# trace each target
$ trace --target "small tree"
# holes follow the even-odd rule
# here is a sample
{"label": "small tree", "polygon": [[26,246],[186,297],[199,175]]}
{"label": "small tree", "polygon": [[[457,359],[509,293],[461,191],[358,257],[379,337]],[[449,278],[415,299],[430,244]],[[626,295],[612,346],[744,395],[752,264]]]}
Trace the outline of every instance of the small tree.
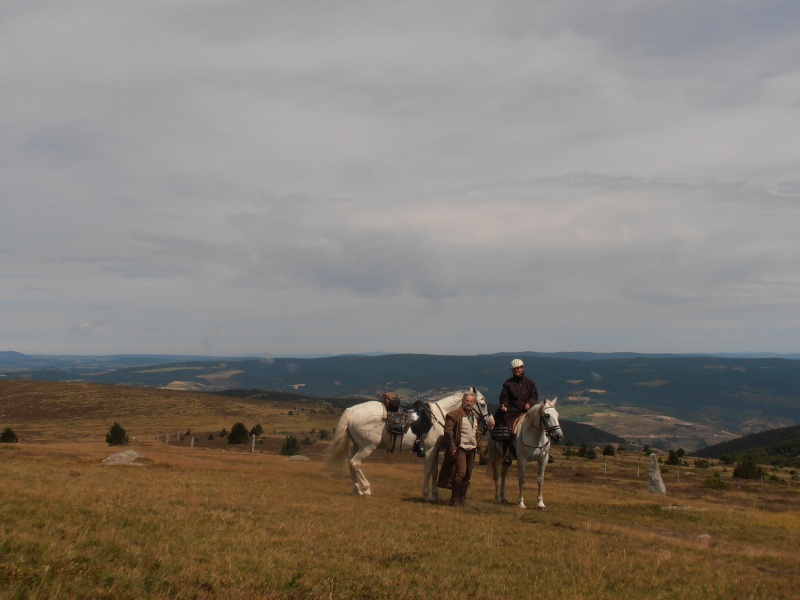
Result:
{"label": "small tree", "polygon": [[306,435],[304,439],[302,440],[301,444],[304,445],[313,445],[313,442],[310,436]]}
{"label": "small tree", "polygon": [[254,436],[259,436],[263,434],[264,432],[263,428],[260,424],[256,424],[251,429],[249,433],[250,435],[251,436],[256,435]]}
{"label": "small tree", "polygon": [[610,444],[609,444],[604,447],[602,454],[605,456],[615,456],[615,452],[614,447]]}
{"label": "small tree", "polygon": [[765,474],[764,470],[760,466],[755,463],[754,459],[750,456],[746,456],[734,469],[733,473],[733,477],[737,478],[752,479],[757,479]]}
{"label": "small tree", "polygon": [[106,435],[106,441],[109,446],[126,445],[129,443],[129,439],[125,429],[117,422],[115,421]]}
{"label": "small tree", "polygon": [[286,437],[280,452],[281,455],[290,456],[296,455],[300,453],[300,443],[298,439],[294,435],[290,435]]}
{"label": "small tree", "polygon": [[587,457],[588,451],[588,446],[586,443],[582,443],[578,450],[577,455],[580,457]]}
{"label": "small tree", "polygon": [[224,429],[220,430],[219,435],[220,438],[224,438],[228,436],[228,432],[226,428],[222,428]]}
{"label": "small tree", "polygon": [[246,444],[249,440],[248,431],[245,425],[240,422],[236,422],[233,426],[228,436],[228,444]]}
{"label": "small tree", "polygon": [[329,440],[330,438],[330,434],[329,430],[325,429],[320,429],[318,435],[318,439],[322,441]]}
{"label": "small tree", "polygon": [[623,452],[625,451],[625,447],[621,444],[620,443],[617,447],[617,451],[619,452]]}
{"label": "small tree", "polygon": [[593,448],[589,448],[586,454],[586,458],[592,460],[596,459],[597,458],[597,454],[595,449]]}
{"label": "small tree", "polygon": [[678,451],[674,450],[669,450],[669,455],[666,461],[666,464],[676,466],[680,466],[681,462]]}
{"label": "small tree", "polygon": [[650,453],[650,449],[649,445],[644,445],[642,451],[644,452],[642,453],[648,454]]}
{"label": "small tree", "polygon": [[17,443],[18,439],[16,434],[10,427],[6,427],[0,435],[0,443]]}
{"label": "small tree", "polygon": [[695,467],[703,469],[709,468],[710,464],[708,460],[703,458],[699,458],[694,460],[694,463]]}

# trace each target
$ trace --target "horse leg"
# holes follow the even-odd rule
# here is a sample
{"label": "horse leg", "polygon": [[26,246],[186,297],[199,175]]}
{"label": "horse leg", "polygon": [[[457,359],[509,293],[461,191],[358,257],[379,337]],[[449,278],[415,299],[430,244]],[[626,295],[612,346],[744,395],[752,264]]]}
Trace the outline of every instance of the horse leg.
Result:
{"label": "horse leg", "polygon": [[356,451],[349,461],[349,465],[354,484],[354,493],[364,496],[371,496],[370,484],[361,469],[361,465],[364,460],[369,457],[374,450],[376,446],[370,445]]}
{"label": "horse leg", "polygon": [[527,458],[523,456],[521,452],[518,452],[517,462],[519,473],[519,487],[518,508],[526,508],[524,501],[523,493],[525,484],[525,469]]}
{"label": "horse leg", "polygon": [[491,440],[489,440],[487,447],[487,451],[486,455],[487,459],[487,469],[491,469],[492,478],[495,488],[495,502],[499,504],[502,502],[500,483],[500,455],[496,443]]}
{"label": "horse leg", "polygon": [[[438,486],[439,464],[439,456],[440,450],[438,446],[434,446],[430,451],[430,467],[431,495],[429,499],[435,501],[440,500],[440,490]],[[426,462],[428,459],[426,456]]]}
{"label": "horse leg", "polygon": [[435,448],[428,448],[425,453],[424,474],[423,497],[430,501],[438,498],[439,495],[437,483],[438,469],[438,452]]}
{"label": "horse leg", "polygon": [[537,481],[538,485],[538,501],[537,505],[539,509],[544,509],[545,505],[543,501],[543,486],[544,474],[548,460],[549,454],[544,454],[540,459],[538,471]]}
{"label": "horse leg", "polygon": [[501,465],[501,478],[500,495],[501,503],[508,503],[506,495],[506,484],[509,465]]}

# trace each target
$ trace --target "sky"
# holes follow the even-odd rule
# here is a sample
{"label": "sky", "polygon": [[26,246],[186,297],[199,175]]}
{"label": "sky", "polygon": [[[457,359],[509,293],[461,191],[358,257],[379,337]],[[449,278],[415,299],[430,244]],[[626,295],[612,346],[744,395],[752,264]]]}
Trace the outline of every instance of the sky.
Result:
{"label": "sky", "polygon": [[155,353],[269,356],[382,351],[443,354],[477,354],[518,351],[799,352],[800,346],[800,4],[793,0],[436,1],[391,3],[368,1],[136,0],[0,0],[0,349],[35,354]]}

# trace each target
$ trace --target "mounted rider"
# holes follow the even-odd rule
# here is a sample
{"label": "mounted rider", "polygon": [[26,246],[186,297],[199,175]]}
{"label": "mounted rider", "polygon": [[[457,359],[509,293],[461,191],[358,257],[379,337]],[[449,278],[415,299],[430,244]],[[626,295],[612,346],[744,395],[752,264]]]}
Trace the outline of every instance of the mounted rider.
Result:
{"label": "mounted rider", "polygon": [[501,405],[495,415],[496,421],[504,423],[512,434],[512,438],[503,442],[504,454],[502,464],[506,465],[511,464],[513,457],[513,427],[518,418],[538,402],[539,397],[535,382],[524,375],[524,362],[520,359],[513,359],[510,364],[512,375],[503,384],[499,400]]}

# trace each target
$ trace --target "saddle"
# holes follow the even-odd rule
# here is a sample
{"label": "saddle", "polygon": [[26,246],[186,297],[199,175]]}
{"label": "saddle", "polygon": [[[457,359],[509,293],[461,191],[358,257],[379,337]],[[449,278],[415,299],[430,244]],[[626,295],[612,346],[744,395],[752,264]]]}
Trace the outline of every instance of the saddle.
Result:
{"label": "saddle", "polygon": [[[409,429],[418,437],[430,430],[432,423],[432,419],[429,405],[419,400],[403,405],[395,394],[384,394],[384,405],[387,411],[385,427],[390,436],[390,443],[387,449],[388,453],[394,451],[398,437],[402,439]],[[386,396],[392,396],[388,402]]]}
{"label": "saddle", "polygon": [[514,422],[510,428],[504,423],[496,423],[495,427],[490,431],[490,435],[493,441],[500,442],[504,442],[509,440],[520,431],[522,421],[526,418],[526,413],[522,413]]}

